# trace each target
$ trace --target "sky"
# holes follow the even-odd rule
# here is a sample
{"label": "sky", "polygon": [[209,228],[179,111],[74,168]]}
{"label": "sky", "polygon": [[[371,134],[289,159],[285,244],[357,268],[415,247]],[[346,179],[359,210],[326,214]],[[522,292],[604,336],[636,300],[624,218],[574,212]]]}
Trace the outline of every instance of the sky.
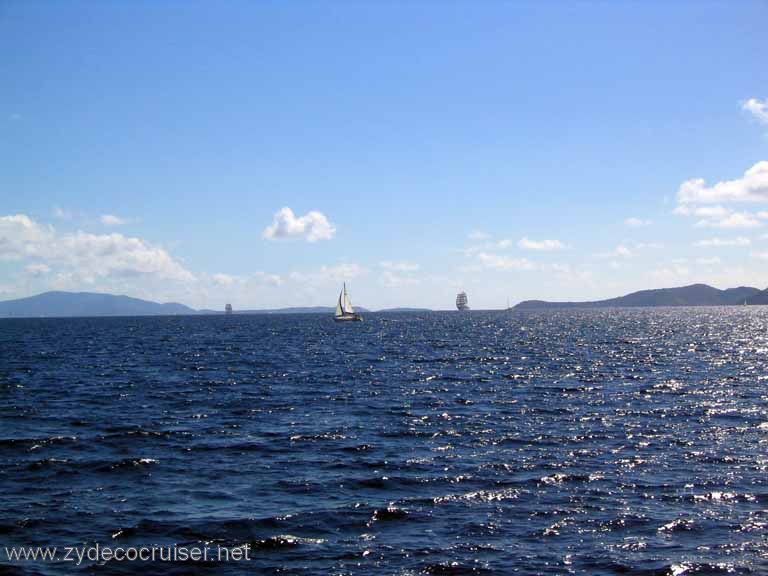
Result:
{"label": "sky", "polygon": [[399,306],[452,309],[457,291],[467,290],[472,308],[501,308],[525,299],[582,300],[612,297],[636,290],[704,282],[722,288],[743,285],[768,287],[768,2],[225,2],[4,2],[0,11],[0,300],[55,290],[109,292],[212,309],[333,305],[345,280],[354,304],[374,309]]}

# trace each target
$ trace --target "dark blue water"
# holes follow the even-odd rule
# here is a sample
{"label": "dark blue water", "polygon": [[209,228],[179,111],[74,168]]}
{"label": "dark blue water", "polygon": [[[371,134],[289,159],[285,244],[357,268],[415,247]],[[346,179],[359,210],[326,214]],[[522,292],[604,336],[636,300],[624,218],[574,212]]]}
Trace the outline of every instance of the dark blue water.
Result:
{"label": "dark blue water", "polygon": [[[3,320],[0,327],[0,574],[128,574],[137,573],[220,574],[736,574],[768,573],[768,308],[728,308],[367,315],[363,324],[338,325],[324,315]],[[249,561],[118,562],[9,561],[3,548],[26,546],[249,546]]]}

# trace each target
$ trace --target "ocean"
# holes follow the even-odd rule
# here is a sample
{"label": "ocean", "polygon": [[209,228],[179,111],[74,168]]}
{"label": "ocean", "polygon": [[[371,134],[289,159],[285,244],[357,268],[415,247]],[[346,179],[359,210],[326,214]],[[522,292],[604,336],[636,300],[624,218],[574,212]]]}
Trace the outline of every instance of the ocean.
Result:
{"label": "ocean", "polygon": [[[0,574],[264,574],[268,575],[755,574],[768,573],[768,307],[695,308],[366,314],[364,323],[337,324],[323,315],[152,317],[0,320]],[[104,558],[149,549],[155,559]],[[37,548],[53,556],[31,558]],[[182,558],[195,549],[206,557]]]}

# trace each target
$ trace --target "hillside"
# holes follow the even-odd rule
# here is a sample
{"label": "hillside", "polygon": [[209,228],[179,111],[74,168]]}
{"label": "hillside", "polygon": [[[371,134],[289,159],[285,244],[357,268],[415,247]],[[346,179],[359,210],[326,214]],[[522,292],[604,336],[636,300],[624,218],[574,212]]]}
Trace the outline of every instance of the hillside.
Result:
{"label": "hillside", "polygon": [[51,291],[25,298],[0,302],[0,317],[52,317],[162,315],[197,314],[195,310],[184,305],[176,303],[158,303],[126,296],[99,293]]}
{"label": "hillside", "polygon": [[743,304],[745,300],[749,303],[751,299],[765,293],[768,304],[768,293],[752,287],[740,287],[721,290],[705,284],[695,284],[681,287],[638,291],[619,297],[604,300],[580,302],[551,302],[540,300],[527,300],[516,305],[514,309],[557,308],[631,307],[676,306],[699,306],[732,305]]}

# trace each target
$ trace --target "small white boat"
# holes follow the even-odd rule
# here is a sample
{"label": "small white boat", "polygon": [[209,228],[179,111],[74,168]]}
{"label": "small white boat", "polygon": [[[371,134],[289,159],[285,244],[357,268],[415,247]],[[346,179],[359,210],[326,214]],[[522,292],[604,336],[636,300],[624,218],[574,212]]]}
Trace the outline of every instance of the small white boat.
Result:
{"label": "small white boat", "polygon": [[355,313],[348,295],[345,282],[343,288],[340,294],[335,311],[334,320],[338,322],[347,321],[363,321],[362,315]]}

